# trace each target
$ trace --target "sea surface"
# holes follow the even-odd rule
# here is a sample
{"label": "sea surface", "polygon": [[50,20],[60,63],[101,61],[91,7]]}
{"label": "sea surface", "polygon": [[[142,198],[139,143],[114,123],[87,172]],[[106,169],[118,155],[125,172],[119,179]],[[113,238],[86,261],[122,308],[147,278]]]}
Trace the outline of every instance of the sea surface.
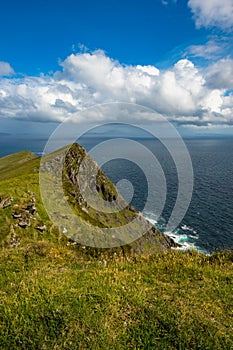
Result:
{"label": "sea surface", "polygon": [[[201,251],[207,254],[220,249],[233,248],[233,139],[190,139],[184,140],[191,157],[194,174],[194,185],[192,197],[189,207],[184,217],[176,229],[172,232],[166,231],[166,224],[169,219],[177,197],[178,188],[178,180],[176,167],[171,157],[167,151],[157,140],[147,139],[138,139],[137,142],[139,142],[156,155],[165,175],[167,188],[166,200],[164,208],[159,218],[153,205],[144,213],[149,220],[162,231],[170,235],[178,242],[182,244],[184,249],[191,248]],[[120,158],[109,161],[102,168],[116,185],[120,180],[126,179],[132,183],[134,191],[131,203],[142,212],[148,197],[148,184],[145,172],[131,161]],[[35,140],[26,141],[22,140],[14,144],[9,141],[8,145],[6,140],[1,139],[0,144],[0,156],[27,149],[31,150],[39,155],[42,154],[45,143],[45,140]],[[80,139],[79,142],[89,151],[95,145],[104,140],[96,137],[92,138]],[[159,200],[155,194],[154,201]],[[133,145],[131,152],[134,152]]]}

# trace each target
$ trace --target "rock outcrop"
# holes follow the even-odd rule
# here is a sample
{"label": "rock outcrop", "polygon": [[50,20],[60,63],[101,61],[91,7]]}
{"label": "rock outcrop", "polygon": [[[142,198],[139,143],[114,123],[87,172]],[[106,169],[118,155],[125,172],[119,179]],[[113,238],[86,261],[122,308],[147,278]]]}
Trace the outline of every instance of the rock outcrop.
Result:
{"label": "rock outcrop", "polygon": [[30,198],[23,204],[16,204],[12,206],[12,212],[11,214],[16,223],[15,225],[21,228],[23,228],[32,227],[41,232],[45,232],[47,228],[45,224],[40,220],[38,212],[36,206],[36,198],[34,193],[30,191],[29,190]]}
{"label": "rock outcrop", "polygon": [[[126,228],[128,223],[135,222],[135,225],[129,225],[129,229],[125,231],[125,235],[120,238],[116,239],[116,246],[126,244],[130,250],[139,253],[144,253],[150,251],[164,251],[179,246],[171,238],[162,233],[150,223],[133,207],[125,203],[124,199],[120,196],[113,184],[98,166],[96,162],[87,154],[83,147],[77,144],[73,144],[68,150],[64,157],[64,151],[60,157],[57,151],[55,157],[49,156],[48,160],[44,162],[42,170],[48,173],[50,171],[59,178],[60,167],[63,167],[62,172],[63,186],[65,197],[80,219],[76,232],[69,232],[68,224],[63,226],[67,227],[66,234],[72,243],[85,241],[86,235],[92,235],[93,246],[108,246],[108,240],[114,241],[114,234],[100,238],[101,234],[97,235],[101,228],[114,228],[117,235],[123,225]],[[83,191],[88,190],[95,191],[103,200],[107,202],[109,207],[113,209],[112,212],[104,212],[100,206],[97,211],[87,202],[83,196]],[[80,183],[81,181],[82,191],[80,189]],[[58,198],[53,200],[58,202]],[[101,238],[104,242],[100,242]],[[133,242],[128,244],[127,242]]]}

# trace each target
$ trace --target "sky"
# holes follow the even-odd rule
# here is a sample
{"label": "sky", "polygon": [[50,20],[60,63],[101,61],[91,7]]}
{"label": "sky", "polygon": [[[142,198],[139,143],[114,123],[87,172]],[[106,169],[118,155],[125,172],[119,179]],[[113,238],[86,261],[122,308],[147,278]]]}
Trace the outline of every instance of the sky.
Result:
{"label": "sky", "polygon": [[[69,119],[79,122],[85,122],[79,112],[96,105],[113,102],[134,103],[150,108],[164,116],[186,135],[233,135],[233,0],[114,0],[18,1],[1,2],[0,24],[0,135],[17,134],[34,137],[47,137],[59,123]],[[144,114],[141,123],[153,124],[153,120]],[[96,117],[95,122],[108,121],[108,116],[101,117]],[[89,113],[86,118],[93,118]]]}

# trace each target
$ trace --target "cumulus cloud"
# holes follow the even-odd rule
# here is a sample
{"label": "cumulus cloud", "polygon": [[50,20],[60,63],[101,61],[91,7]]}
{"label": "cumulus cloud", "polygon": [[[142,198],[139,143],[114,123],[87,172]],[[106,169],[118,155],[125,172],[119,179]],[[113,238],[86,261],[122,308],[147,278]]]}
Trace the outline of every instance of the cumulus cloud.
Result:
{"label": "cumulus cloud", "polygon": [[219,27],[223,29],[228,29],[233,27],[233,1],[231,0],[189,0],[188,5],[193,13],[197,28],[198,27]]}
{"label": "cumulus cloud", "polygon": [[[78,122],[82,121],[79,112],[93,105],[111,102],[137,103],[150,108],[166,116],[172,121],[180,124],[209,125],[218,123],[229,124],[233,123],[233,96],[225,93],[232,84],[232,60],[221,60],[203,70],[198,69],[191,61],[186,59],[180,60],[172,67],[166,70],[159,70],[156,66],[128,65],[123,65],[107,56],[104,52],[99,50],[92,53],[71,54],[61,64],[61,71],[55,72],[52,76],[28,77],[1,77],[0,82],[0,116],[10,118],[44,122],[63,121],[69,118]],[[100,112],[89,116],[95,120],[102,121],[103,117]],[[151,114],[141,114],[142,119],[151,121]],[[111,121],[111,111],[107,116]]]}
{"label": "cumulus cloud", "polygon": [[8,76],[14,74],[14,70],[13,69],[10,65],[9,63],[0,61],[0,77],[3,76]]}

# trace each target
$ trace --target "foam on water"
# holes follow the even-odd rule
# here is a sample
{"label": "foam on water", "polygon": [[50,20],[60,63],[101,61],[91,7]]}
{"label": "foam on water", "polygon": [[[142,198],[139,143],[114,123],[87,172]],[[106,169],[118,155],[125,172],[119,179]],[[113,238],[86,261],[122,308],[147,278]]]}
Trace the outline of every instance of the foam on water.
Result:
{"label": "foam on water", "polygon": [[208,252],[204,250],[199,247],[198,246],[194,240],[197,240],[199,237],[197,231],[191,227],[185,224],[181,224],[175,231],[167,231],[165,230],[165,226],[166,226],[163,219],[159,220],[157,218],[154,213],[144,213],[145,218],[161,231],[170,237],[177,243],[181,245],[181,246],[174,249],[181,250],[194,250],[201,253],[206,254],[208,254]]}

